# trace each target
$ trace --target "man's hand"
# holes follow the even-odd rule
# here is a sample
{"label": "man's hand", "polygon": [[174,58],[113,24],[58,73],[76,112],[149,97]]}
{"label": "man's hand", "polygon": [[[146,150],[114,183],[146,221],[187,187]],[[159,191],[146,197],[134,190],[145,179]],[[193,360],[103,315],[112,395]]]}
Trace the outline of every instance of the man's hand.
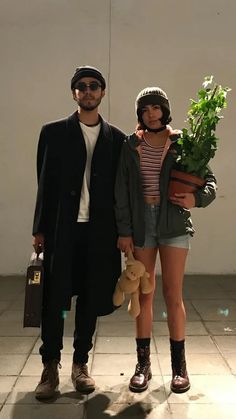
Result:
{"label": "man's hand", "polygon": [[194,207],[195,207],[195,198],[193,193],[175,193],[175,195],[174,196],[169,198],[172,203],[180,206],[183,208],[190,209]]}
{"label": "man's hand", "polygon": [[127,237],[119,237],[118,239],[117,246],[121,251],[125,253],[126,257],[131,250],[132,254],[134,250],[134,247],[133,240],[131,236]]}
{"label": "man's hand", "polygon": [[34,237],[33,235],[33,246],[35,250],[36,253],[38,254],[44,251],[44,235],[41,233],[37,233],[37,235],[36,233]]}

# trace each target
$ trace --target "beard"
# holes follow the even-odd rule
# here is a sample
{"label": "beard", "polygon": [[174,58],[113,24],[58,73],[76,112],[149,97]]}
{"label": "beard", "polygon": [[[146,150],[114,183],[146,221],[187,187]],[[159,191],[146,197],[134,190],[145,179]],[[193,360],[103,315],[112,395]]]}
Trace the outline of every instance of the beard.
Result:
{"label": "beard", "polygon": [[100,104],[102,99],[102,97],[95,99],[89,96],[82,99],[80,99],[76,98],[76,101],[79,107],[86,111],[92,111],[97,108]]}

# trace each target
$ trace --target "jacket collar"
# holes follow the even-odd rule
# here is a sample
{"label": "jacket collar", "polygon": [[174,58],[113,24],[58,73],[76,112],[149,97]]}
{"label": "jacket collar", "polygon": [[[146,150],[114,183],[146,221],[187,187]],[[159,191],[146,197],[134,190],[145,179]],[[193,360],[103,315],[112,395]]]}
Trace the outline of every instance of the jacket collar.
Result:
{"label": "jacket collar", "polygon": [[[80,136],[82,136],[83,138],[83,136],[80,124],[79,122],[78,113],[76,110],[74,113],[69,116],[67,120],[69,130],[77,130],[77,135],[79,132]],[[109,124],[102,118],[100,114],[99,113],[99,118],[101,123],[101,127],[99,135],[98,140],[100,136],[106,139],[110,139],[111,136],[110,131]]]}
{"label": "jacket collar", "polygon": [[[180,136],[181,132],[180,130],[173,130],[168,124],[167,128],[169,132],[169,134],[165,144],[161,159],[161,166],[163,162],[165,158],[171,145],[177,142]],[[130,148],[134,151],[138,152],[139,156],[141,154],[140,139],[134,132],[132,135],[128,136],[126,141]]]}
{"label": "jacket collar", "polygon": [[[177,142],[180,136],[181,132],[180,130],[173,130],[171,126],[169,125],[167,125],[167,129],[169,132],[168,137],[166,143],[167,146],[170,146],[172,143]],[[135,134],[137,133],[134,133],[126,138],[128,139],[126,140],[130,147],[134,149],[138,147],[140,144],[140,138]]]}

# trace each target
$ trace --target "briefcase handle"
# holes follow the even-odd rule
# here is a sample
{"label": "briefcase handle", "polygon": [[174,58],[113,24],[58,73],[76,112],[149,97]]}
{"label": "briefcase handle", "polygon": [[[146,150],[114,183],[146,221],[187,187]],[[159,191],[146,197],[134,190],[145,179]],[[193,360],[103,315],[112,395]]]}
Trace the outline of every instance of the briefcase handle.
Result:
{"label": "briefcase handle", "polygon": [[38,244],[37,248],[36,249],[34,245],[34,252],[36,253],[37,257],[38,260],[40,254],[43,253],[43,249],[41,244]]}
{"label": "briefcase handle", "polygon": [[34,251],[31,255],[29,263],[29,266],[35,266],[42,265],[44,257],[43,253],[42,251],[38,252]]}
{"label": "briefcase handle", "polygon": [[38,260],[41,253],[43,253],[41,249],[41,246],[38,246],[36,251],[35,249],[36,256],[37,261]]}

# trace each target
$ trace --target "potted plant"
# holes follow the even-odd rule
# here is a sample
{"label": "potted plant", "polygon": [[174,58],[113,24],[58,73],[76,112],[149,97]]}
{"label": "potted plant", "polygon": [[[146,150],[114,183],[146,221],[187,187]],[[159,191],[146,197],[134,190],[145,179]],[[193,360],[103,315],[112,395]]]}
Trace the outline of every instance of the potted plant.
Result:
{"label": "potted plant", "polygon": [[198,92],[198,101],[191,99],[191,103],[187,118],[188,128],[183,128],[178,141],[176,149],[177,153],[176,164],[170,175],[169,189],[168,194],[170,196],[177,192],[194,192],[199,187],[203,186],[205,182],[204,179],[207,172],[208,161],[213,158],[218,147],[218,139],[215,135],[216,126],[222,117],[220,112],[227,106],[226,98],[227,94],[231,89],[215,83],[213,76],[207,76],[204,80],[202,87]]}

